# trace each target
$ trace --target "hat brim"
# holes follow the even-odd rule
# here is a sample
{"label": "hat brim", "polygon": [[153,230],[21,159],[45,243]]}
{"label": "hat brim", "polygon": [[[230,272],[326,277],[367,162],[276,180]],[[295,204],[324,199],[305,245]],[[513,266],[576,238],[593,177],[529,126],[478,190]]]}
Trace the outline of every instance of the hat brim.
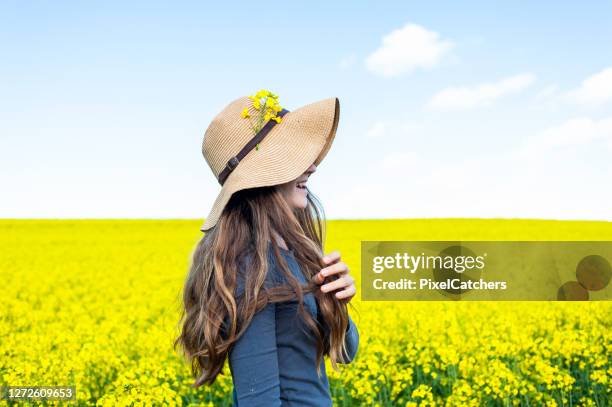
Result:
{"label": "hat brim", "polygon": [[339,119],[340,109],[338,97],[332,97],[303,106],[286,114],[272,129],[260,143],[258,150],[254,149],[249,152],[227,178],[200,230],[206,232],[215,226],[232,194],[243,189],[282,184],[294,180],[304,173],[313,163],[318,166],[327,154],[335,137]]}

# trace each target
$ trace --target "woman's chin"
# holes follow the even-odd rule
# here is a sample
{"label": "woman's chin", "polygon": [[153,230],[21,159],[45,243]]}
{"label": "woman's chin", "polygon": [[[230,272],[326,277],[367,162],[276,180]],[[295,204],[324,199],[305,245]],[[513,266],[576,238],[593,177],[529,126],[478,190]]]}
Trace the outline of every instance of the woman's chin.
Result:
{"label": "woman's chin", "polygon": [[307,201],[306,197],[299,196],[294,198],[293,203],[296,208],[300,208],[303,209],[307,207]]}

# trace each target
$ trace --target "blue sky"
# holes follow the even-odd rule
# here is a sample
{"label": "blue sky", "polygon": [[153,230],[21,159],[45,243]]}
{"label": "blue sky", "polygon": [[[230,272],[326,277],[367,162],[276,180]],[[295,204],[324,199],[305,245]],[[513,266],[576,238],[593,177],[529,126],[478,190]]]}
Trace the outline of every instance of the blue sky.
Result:
{"label": "blue sky", "polygon": [[231,100],[264,88],[274,91],[288,110],[335,95],[341,99],[341,118],[334,146],[309,183],[324,205],[328,218],[453,217],[484,217],[612,220],[612,31],[610,2],[507,2],[499,5],[488,2],[366,2],[283,4],[246,3],[230,10],[218,2],[103,2],[3,2],[0,8],[0,180],[2,187],[0,217],[101,218],[205,218],[219,189],[200,152],[202,138],[209,121]]}

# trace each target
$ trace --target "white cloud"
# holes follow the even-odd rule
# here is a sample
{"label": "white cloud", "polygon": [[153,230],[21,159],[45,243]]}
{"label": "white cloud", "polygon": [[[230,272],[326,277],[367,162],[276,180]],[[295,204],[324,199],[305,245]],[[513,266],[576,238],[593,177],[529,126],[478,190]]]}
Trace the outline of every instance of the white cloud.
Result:
{"label": "white cloud", "polygon": [[381,161],[381,167],[388,170],[404,168],[412,166],[415,166],[421,162],[419,156],[414,152],[395,152],[385,155]]}
{"label": "white cloud", "polygon": [[529,87],[535,80],[535,75],[531,73],[524,73],[502,79],[496,82],[479,84],[474,86],[451,87],[444,89],[433,96],[427,104],[427,108],[438,109],[466,109],[491,105],[494,101],[507,95],[517,93]]}
{"label": "white cloud", "polygon": [[573,118],[557,126],[550,127],[538,134],[527,139],[523,145],[521,152],[521,157],[537,157],[548,151],[561,149],[569,147],[575,147],[588,144],[597,140],[601,140],[608,141],[608,147],[612,147],[612,118],[608,118],[596,120],[584,118]]}
{"label": "white cloud", "polygon": [[559,102],[561,98],[561,92],[559,86],[555,84],[551,84],[542,88],[534,94],[533,98],[531,102],[525,106],[531,110],[538,110],[542,111],[552,112],[556,111],[559,107]]}
{"label": "white cloud", "polygon": [[423,134],[423,124],[408,121],[394,120],[382,120],[374,123],[369,127],[365,134],[367,138],[377,139],[379,138],[396,135],[406,136],[417,136]]}
{"label": "white cloud", "polygon": [[612,199],[612,188],[605,188],[612,176],[612,168],[606,165],[605,155],[593,155],[590,151],[568,149],[564,155],[546,154],[535,160],[525,159],[518,154],[518,149],[493,151],[483,155],[458,154],[454,157],[442,158],[434,152],[420,154],[411,166],[409,159],[416,157],[411,153],[394,153],[380,160],[378,170],[361,177],[355,177],[353,173],[347,173],[345,187],[341,194],[331,185],[328,199],[324,199],[328,219],[374,218],[434,218],[447,217],[612,220],[612,209],[609,204]]}
{"label": "white cloud", "polygon": [[380,138],[385,135],[388,126],[383,122],[376,122],[368,129],[366,133],[366,137],[371,138]]}
{"label": "white cloud", "polygon": [[534,99],[537,101],[541,101],[545,102],[550,100],[550,99],[558,97],[559,93],[559,89],[558,85],[554,84],[545,87],[539,91],[535,94]]}
{"label": "white cloud", "polygon": [[449,41],[440,39],[438,32],[430,31],[416,24],[408,23],[404,27],[395,30],[383,37],[381,46],[366,58],[365,64],[367,69],[376,74],[386,77],[392,77],[408,73],[418,68],[429,68],[435,66],[454,44]]}
{"label": "white cloud", "polygon": [[612,66],[605,69],[583,80],[581,86],[573,90],[566,93],[565,98],[567,101],[584,105],[600,105],[612,101]]}

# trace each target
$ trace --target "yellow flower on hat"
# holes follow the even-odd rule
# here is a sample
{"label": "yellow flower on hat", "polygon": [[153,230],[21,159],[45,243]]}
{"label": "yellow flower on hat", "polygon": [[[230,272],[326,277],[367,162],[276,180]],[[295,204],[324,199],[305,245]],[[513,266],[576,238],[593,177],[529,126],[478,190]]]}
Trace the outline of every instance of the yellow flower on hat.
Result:
{"label": "yellow flower on hat", "polygon": [[272,109],[277,105],[277,101],[273,98],[269,97],[270,98],[266,98],[266,107]]}
{"label": "yellow flower on hat", "polygon": [[[251,124],[251,128],[254,134],[258,133],[268,121],[273,120],[277,123],[281,123],[281,117],[277,116],[277,113],[283,110],[278,101],[278,96],[268,90],[262,89],[254,94],[247,97],[251,100],[254,108],[259,111],[255,125]],[[249,113],[248,108],[244,108],[241,114],[242,118],[248,119],[251,117]],[[256,144],[256,150],[259,150],[259,144]]]}
{"label": "yellow flower on hat", "polygon": [[274,97],[272,93],[272,92],[263,89],[259,91],[258,91],[255,96],[258,100],[259,99],[265,98],[269,96],[271,97]]}

